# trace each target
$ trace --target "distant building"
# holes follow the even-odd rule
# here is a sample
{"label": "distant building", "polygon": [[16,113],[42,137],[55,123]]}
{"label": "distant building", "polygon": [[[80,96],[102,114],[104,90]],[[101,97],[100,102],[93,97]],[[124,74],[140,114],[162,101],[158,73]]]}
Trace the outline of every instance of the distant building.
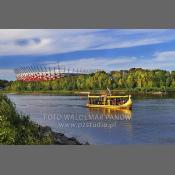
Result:
{"label": "distant building", "polygon": [[123,77],[127,75],[128,74],[128,70],[121,70],[120,72]]}
{"label": "distant building", "polygon": [[16,75],[16,79],[19,81],[29,82],[46,81],[54,80],[62,78],[66,76],[70,76],[86,74],[92,73],[92,72],[79,69],[74,69],[64,68],[66,67],[60,68],[59,66],[51,68],[49,66],[49,68],[38,66],[34,66],[32,67],[21,67],[14,70]]}

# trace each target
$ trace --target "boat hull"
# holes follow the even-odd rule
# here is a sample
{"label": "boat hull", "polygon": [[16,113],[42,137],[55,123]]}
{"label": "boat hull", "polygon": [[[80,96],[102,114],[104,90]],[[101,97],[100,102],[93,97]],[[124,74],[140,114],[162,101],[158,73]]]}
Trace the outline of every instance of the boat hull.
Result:
{"label": "boat hull", "polygon": [[132,108],[132,101],[130,98],[126,103],[119,105],[105,105],[91,104],[87,104],[86,106],[90,108],[99,108],[114,109],[127,109],[131,110]]}

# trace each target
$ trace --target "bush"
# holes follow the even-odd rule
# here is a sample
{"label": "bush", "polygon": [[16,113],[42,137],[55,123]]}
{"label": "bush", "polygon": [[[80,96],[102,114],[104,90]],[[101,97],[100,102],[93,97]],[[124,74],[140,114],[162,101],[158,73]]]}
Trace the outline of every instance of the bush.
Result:
{"label": "bush", "polygon": [[28,116],[22,115],[16,112],[16,110],[15,106],[7,97],[7,96],[0,94],[0,144],[49,144],[53,144],[53,138],[51,129],[48,128],[46,129],[31,121],[30,120]]}

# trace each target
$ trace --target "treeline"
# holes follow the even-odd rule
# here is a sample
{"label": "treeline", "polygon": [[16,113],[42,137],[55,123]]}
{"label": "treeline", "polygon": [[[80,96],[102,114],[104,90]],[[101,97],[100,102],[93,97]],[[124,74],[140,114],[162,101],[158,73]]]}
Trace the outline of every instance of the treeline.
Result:
{"label": "treeline", "polygon": [[7,97],[7,96],[0,94],[0,144],[49,144],[54,144],[53,137],[51,130],[45,127],[42,127],[30,121],[28,116],[22,115],[16,112],[15,106],[14,105]]}
{"label": "treeline", "polygon": [[10,82],[6,80],[0,80],[0,89],[4,89],[5,87],[9,86],[11,82]]}
{"label": "treeline", "polygon": [[15,81],[9,86],[8,86],[7,90],[18,92],[25,91],[62,91],[66,90],[70,91],[77,90],[105,90],[107,87],[113,90],[119,90],[124,89],[129,90],[142,91],[163,90],[161,91],[168,90],[175,90],[175,71],[170,72],[168,71],[162,70],[156,69],[158,70],[150,70],[138,68],[133,68],[129,70],[114,71],[107,73],[104,71],[102,71],[87,75],[73,76],[64,77],[64,78],[58,80],[43,82],[25,82]]}

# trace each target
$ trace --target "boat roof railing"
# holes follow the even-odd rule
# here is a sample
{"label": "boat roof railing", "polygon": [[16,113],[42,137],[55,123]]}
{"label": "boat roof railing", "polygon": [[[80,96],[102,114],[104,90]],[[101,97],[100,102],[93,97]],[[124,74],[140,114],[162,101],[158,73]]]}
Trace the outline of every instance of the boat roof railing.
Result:
{"label": "boat roof railing", "polygon": [[99,98],[103,97],[110,98],[128,98],[132,96],[129,95],[121,96],[117,96],[103,95],[97,95],[99,96],[95,95],[88,95],[88,98]]}

